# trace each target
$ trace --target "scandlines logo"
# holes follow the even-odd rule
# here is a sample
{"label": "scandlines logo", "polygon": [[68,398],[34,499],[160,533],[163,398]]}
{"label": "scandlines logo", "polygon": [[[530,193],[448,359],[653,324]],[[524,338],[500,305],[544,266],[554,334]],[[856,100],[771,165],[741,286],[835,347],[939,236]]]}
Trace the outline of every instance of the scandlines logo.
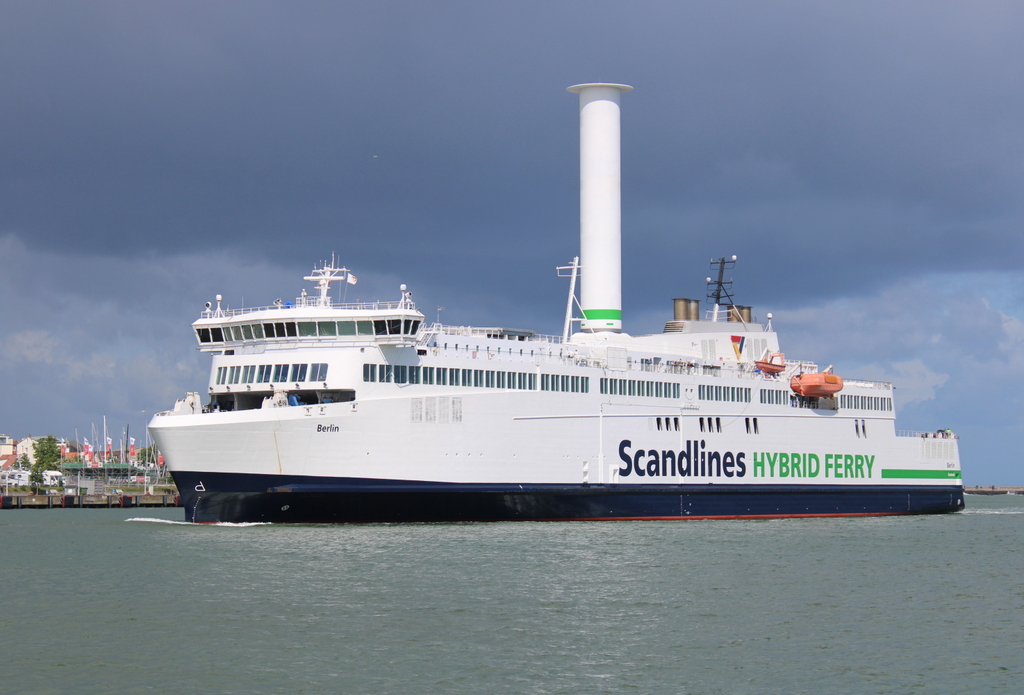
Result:
{"label": "scandlines logo", "polygon": [[673,450],[637,449],[631,453],[632,444],[631,440],[622,440],[618,448],[619,456],[624,465],[618,470],[621,477],[627,477],[634,474],[640,477],[678,476],[683,477],[745,477],[747,470],[744,453],[722,452],[706,450],[706,441],[687,440],[684,448],[677,452]]}

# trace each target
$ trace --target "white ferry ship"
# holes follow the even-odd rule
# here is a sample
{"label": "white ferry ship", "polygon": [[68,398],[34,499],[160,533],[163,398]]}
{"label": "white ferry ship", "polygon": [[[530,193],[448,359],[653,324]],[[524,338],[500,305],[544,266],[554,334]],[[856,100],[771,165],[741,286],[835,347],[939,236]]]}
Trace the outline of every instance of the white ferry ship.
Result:
{"label": "white ferry ship", "polygon": [[190,393],[153,419],[149,427],[179,488],[188,520],[199,522],[335,522],[734,518],[941,513],[964,507],[957,437],[950,432],[916,433],[895,430],[892,384],[842,378],[811,363],[785,357],[770,323],[755,322],[748,307],[734,304],[724,274],[736,258],[713,261],[706,312],[699,300],[678,299],[662,334],[631,336],[621,331],[619,101],[626,85],[588,84],[569,88],[581,98],[581,258],[567,268],[571,286],[564,335],[551,337],[520,328],[429,325],[403,284],[398,301],[344,304],[330,297],[331,284],[351,282],[348,270],[326,263],[307,277],[316,291],[273,306],[228,310],[219,295],[193,325],[199,349],[213,356],[207,394]]}

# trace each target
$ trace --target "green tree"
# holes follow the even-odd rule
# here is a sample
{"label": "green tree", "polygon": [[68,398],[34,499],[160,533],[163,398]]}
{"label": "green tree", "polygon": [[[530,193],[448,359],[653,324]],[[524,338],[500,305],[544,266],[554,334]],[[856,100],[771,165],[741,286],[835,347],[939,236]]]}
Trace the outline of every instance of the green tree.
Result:
{"label": "green tree", "polygon": [[60,450],[58,440],[51,434],[36,441],[33,446],[35,455],[36,465],[41,466],[42,470],[60,470]]}
{"label": "green tree", "polygon": [[29,479],[31,483],[38,485],[42,484],[44,480],[43,470],[60,470],[60,449],[57,439],[51,434],[36,441],[33,446],[35,458],[35,462],[32,466]]}
{"label": "green tree", "polygon": [[137,459],[139,463],[151,463],[156,462],[158,454],[157,449],[155,445],[150,445],[152,446],[140,448],[137,452]]}

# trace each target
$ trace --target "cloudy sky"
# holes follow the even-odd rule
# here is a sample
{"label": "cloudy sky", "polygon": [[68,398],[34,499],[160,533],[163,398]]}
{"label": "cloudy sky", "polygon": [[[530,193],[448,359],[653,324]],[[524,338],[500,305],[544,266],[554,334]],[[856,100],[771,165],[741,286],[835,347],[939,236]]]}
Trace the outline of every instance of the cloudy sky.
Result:
{"label": "cloudy sky", "polygon": [[956,429],[968,484],[1023,484],[1024,271],[1024,4],[1017,2],[598,2],[107,2],[0,1],[0,380],[0,434],[75,436],[103,421],[136,429],[186,391],[205,387],[209,359],[196,352],[189,324],[217,292],[232,306],[260,305],[299,294],[304,273],[333,253],[359,277],[358,298],[396,298],[398,283],[408,283],[424,313],[450,323],[499,324],[560,333],[567,286],[554,272],[578,251],[578,101],[565,87],[582,82],[624,82],[636,88],[623,98],[624,327],[631,333],[659,331],[678,296],[702,297],[710,257],[737,254],[734,292],[761,317],[770,310],[787,356],[834,365],[839,374],[894,381],[901,429]]}

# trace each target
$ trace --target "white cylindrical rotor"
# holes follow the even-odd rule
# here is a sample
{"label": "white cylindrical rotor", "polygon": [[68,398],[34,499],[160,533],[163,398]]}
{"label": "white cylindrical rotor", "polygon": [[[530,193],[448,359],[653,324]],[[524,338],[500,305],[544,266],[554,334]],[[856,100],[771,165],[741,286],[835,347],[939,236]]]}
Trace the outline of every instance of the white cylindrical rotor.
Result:
{"label": "white cylindrical rotor", "polygon": [[593,83],[570,86],[567,91],[578,93],[580,98],[580,163],[581,263],[582,269],[580,299],[583,316],[581,327],[582,332],[621,332],[621,241],[620,120],[619,95],[632,90],[631,86],[619,84]]}

